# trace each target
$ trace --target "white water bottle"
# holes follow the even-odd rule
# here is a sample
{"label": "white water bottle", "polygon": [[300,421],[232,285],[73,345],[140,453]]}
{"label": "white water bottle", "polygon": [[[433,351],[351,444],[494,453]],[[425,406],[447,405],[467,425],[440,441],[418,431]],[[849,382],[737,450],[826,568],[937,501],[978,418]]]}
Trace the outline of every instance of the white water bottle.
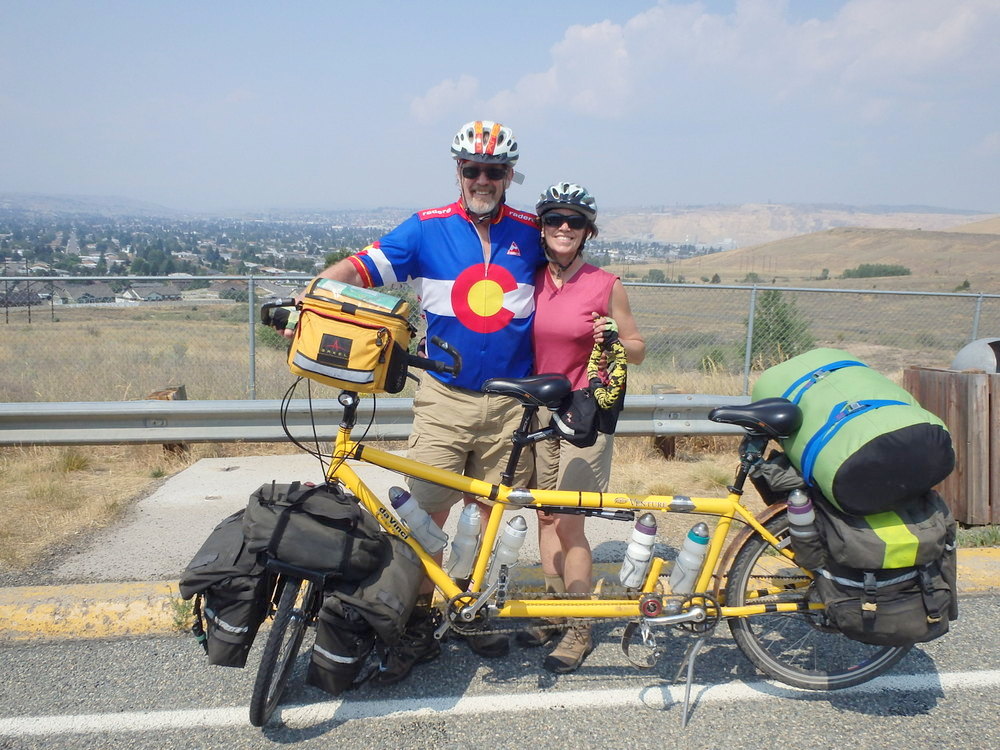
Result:
{"label": "white water bottle", "polygon": [[478,545],[480,530],[480,509],[475,503],[468,503],[464,508],[458,521],[456,535],[452,543],[447,572],[452,578],[467,578],[470,574]]}
{"label": "white water bottle", "polygon": [[707,524],[702,521],[693,526],[686,536],[676,560],[669,580],[671,591],[675,594],[689,594],[693,592],[707,550],[709,533]]}
{"label": "white water bottle", "polygon": [[789,524],[789,533],[798,540],[805,541],[810,541],[816,538],[818,534],[815,524],[815,514],[810,496],[801,489],[793,489],[789,494],[787,501],[787,508]]}
{"label": "white water bottle", "polygon": [[656,538],[657,526],[655,517],[650,513],[645,513],[636,522],[619,574],[619,579],[622,585],[628,588],[637,588],[641,586],[647,574],[652,555],[652,548]]}
{"label": "white water bottle", "polygon": [[412,498],[409,492],[399,487],[393,487],[389,488],[389,495],[392,506],[408,527],[411,533],[429,554],[433,555],[442,550],[447,543],[448,537],[446,533],[436,525],[429,515],[421,508],[416,500]]}
{"label": "white water bottle", "polygon": [[497,580],[502,565],[512,566],[518,559],[520,549],[524,542],[527,532],[527,525],[522,516],[518,515],[508,521],[500,535],[486,579],[486,584],[490,585]]}

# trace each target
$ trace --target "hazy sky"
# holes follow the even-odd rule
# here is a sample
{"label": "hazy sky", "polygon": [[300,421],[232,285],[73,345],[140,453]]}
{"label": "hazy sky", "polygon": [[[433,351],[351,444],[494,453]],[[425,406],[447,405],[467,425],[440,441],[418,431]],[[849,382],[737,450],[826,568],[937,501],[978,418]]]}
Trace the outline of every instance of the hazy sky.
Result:
{"label": "hazy sky", "polygon": [[449,144],[462,122],[495,118],[512,127],[519,140],[525,184],[511,189],[510,203],[528,208],[546,185],[564,178],[587,185],[605,207],[764,202],[923,205],[1000,213],[1000,0],[761,0],[685,2],[678,0],[504,0],[484,3],[203,0],[0,0],[0,191],[123,196],[182,209],[428,207],[448,203],[456,194]]}

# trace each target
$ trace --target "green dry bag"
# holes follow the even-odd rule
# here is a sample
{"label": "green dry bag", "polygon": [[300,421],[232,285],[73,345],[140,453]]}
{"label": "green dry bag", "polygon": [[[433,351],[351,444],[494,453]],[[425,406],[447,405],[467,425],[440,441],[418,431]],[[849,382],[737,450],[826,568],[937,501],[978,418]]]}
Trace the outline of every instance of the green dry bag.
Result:
{"label": "green dry bag", "polygon": [[911,394],[845,351],[823,347],[797,356],[762,372],[753,389],[753,400],[781,396],[799,405],[803,415],[801,427],[781,445],[808,484],[818,488],[826,498],[843,511],[860,516],[892,510],[930,490],[953,470],[955,458],[949,434],[942,420],[921,407]]}

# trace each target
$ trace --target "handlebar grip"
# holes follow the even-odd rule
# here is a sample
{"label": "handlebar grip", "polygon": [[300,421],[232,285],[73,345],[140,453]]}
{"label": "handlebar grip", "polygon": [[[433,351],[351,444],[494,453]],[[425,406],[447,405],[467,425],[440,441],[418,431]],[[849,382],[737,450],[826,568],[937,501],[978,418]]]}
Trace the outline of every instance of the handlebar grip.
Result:
{"label": "handlebar grip", "polygon": [[461,370],[461,357],[456,349],[437,336],[433,336],[430,340],[452,358],[453,362],[449,364],[443,361],[412,354],[407,355],[408,365],[421,369],[444,374],[458,375]]}
{"label": "handlebar grip", "polygon": [[265,303],[260,307],[260,319],[262,324],[280,330],[285,328],[287,323],[289,313],[295,308],[295,300],[291,298],[285,298]]}
{"label": "handlebar grip", "polygon": [[462,365],[462,359],[460,353],[450,344],[437,336],[432,336],[430,341],[441,349],[452,358],[452,363],[445,371],[455,376],[461,373]]}

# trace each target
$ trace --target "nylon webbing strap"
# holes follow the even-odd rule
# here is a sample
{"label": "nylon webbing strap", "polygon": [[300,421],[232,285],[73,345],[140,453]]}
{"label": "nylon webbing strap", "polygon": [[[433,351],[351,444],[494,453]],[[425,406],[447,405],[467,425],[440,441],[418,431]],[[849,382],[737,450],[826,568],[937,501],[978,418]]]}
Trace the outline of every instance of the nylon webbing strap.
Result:
{"label": "nylon webbing strap", "polygon": [[874,399],[866,402],[840,402],[834,406],[827,420],[822,427],[817,430],[807,443],[803,451],[801,460],[802,468],[802,474],[808,484],[814,485],[813,469],[821,451],[844,425],[852,419],[863,414],[882,407],[894,405],[909,405],[904,401],[888,399]]}
{"label": "nylon webbing strap", "polygon": [[868,367],[865,363],[855,360],[840,360],[822,366],[813,370],[798,378],[787,388],[782,397],[798,404],[806,390],[814,384],[831,373],[843,368],[855,366]]}

